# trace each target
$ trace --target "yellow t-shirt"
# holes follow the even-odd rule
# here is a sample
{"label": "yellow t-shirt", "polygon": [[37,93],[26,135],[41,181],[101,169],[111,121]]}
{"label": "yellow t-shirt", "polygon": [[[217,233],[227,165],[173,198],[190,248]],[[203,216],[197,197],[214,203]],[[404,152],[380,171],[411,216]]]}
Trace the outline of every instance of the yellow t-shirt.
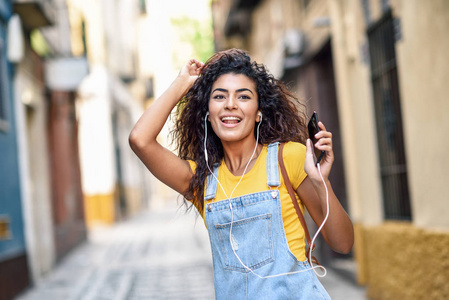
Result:
{"label": "yellow t-shirt", "polygon": [[[255,165],[245,174],[242,180],[231,196],[231,193],[239,181],[242,176],[234,176],[228,169],[223,159],[219,168],[218,174],[218,178],[223,188],[228,196],[233,198],[256,192],[268,190],[266,173],[267,145],[264,146],[256,161]],[[292,253],[299,261],[306,261],[305,250],[305,234],[297,215],[285,184],[279,168],[279,177],[282,185],[279,188],[283,223],[289,248]],[[289,142],[284,146],[283,155],[286,170],[292,185],[295,191],[307,175],[304,170],[304,164],[306,151],[306,147],[302,144],[293,142]],[[217,193],[214,202],[228,199],[219,184],[217,185]],[[188,162],[194,172],[197,166],[193,161]],[[304,207],[298,196],[296,196],[301,209],[304,213]]]}

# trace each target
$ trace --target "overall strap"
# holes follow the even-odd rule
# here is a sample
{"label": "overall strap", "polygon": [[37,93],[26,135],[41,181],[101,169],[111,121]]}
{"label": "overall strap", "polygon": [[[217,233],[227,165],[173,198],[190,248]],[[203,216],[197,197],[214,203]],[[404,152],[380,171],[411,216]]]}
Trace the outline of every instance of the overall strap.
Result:
{"label": "overall strap", "polygon": [[[308,245],[306,251],[306,255],[308,261],[309,259],[309,252],[314,250],[315,246],[314,244],[312,249],[310,249],[311,241],[309,231],[302,212],[296,199],[295,193],[292,186],[287,172],[285,168],[283,157],[283,148],[286,143],[282,143],[279,147],[279,152],[278,156],[281,172],[286,186],[292,201],[296,211],[297,215],[305,233],[306,238]],[[312,262],[310,260],[309,263],[316,263],[319,264],[315,257],[312,256]]]}
{"label": "overall strap", "polygon": [[206,187],[206,194],[204,198],[206,200],[210,200],[215,198],[216,196],[217,187],[218,183],[216,178],[218,178],[218,169],[219,165],[218,164],[214,166],[213,173],[215,174],[210,174],[207,176]]}
{"label": "overall strap", "polygon": [[276,143],[272,143],[267,146],[267,160],[266,164],[267,168],[267,185],[270,187],[279,187],[280,185],[279,175],[278,160],[278,148],[279,142],[274,142]]}

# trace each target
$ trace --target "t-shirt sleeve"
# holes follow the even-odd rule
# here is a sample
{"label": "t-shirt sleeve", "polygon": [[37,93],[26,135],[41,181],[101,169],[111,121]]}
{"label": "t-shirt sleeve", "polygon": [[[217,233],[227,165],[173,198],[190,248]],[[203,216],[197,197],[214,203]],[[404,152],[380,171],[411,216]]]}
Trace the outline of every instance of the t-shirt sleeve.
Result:
{"label": "t-shirt sleeve", "polygon": [[286,169],[288,175],[293,188],[295,191],[306,177],[307,175],[304,169],[304,165],[306,153],[306,146],[300,143],[293,142],[289,142],[285,144],[283,152],[283,156]]}
{"label": "t-shirt sleeve", "polygon": [[187,160],[187,161],[189,164],[193,174],[195,174],[196,169],[197,165],[194,161],[190,160]]}

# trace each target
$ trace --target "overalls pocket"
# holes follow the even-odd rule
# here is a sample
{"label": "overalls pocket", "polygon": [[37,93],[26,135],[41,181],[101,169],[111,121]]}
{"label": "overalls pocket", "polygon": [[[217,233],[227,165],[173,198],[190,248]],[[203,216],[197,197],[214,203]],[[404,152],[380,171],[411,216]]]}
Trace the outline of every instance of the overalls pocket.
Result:
{"label": "overalls pocket", "polygon": [[223,255],[223,261],[225,269],[243,272],[249,272],[249,269],[254,270],[274,261],[274,255],[272,233],[271,214],[265,214],[248,218],[236,220],[232,222],[232,231],[230,236],[231,223],[221,224],[216,224],[215,226]]}

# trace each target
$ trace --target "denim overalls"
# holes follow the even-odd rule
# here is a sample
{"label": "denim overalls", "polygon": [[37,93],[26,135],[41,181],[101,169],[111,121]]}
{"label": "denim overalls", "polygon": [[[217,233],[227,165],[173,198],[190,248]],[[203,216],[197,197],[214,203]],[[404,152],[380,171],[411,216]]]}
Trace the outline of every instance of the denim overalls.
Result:
{"label": "denim overalls", "polygon": [[[216,299],[308,299],[331,299],[312,270],[284,276],[261,279],[243,266],[235,255],[231,247],[231,241],[238,256],[245,265],[262,277],[307,269],[311,266],[306,262],[298,261],[288,248],[281,212],[281,205],[278,188],[280,184],[278,162],[278,143],[268,144],[267,163],[267,191],[258,192],[231,199],[233,215],[232,234],[230,239],[231,214],[230,205],[228,199],[212,203],[207,203],[205,207],[205,217],[211,243],[213,258]],[[207,179],[207,183],[205,201],[215,198],[217,187],[217,180],[210,174]],[[218,177],[218,166],[214,170],[214,176]]]}

